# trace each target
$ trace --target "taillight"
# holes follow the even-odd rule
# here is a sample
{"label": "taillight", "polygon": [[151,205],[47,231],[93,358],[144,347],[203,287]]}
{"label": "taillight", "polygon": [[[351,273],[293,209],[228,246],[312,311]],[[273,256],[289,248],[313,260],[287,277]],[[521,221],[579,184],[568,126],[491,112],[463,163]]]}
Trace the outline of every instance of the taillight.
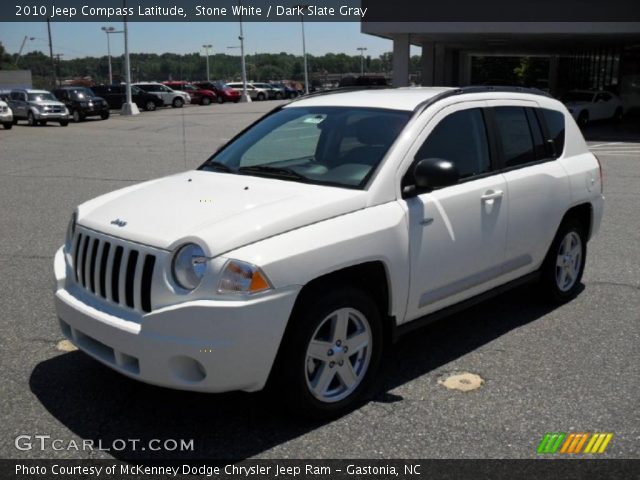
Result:
{"label": "taillight", "polygon": [[603,175],[601,162],[597,156],[597,155],[593,154],[596,159],[598,164],[600,181],[601,193],[602,195],[603,191]]}

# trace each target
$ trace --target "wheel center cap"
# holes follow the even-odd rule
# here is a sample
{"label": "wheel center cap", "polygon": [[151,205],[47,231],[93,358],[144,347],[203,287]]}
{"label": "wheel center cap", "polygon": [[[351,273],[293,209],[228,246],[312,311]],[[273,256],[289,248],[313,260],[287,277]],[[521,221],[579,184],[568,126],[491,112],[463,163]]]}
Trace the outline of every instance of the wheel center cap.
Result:
{"label": "wheel center cap", "polygon": [[344,353],[342,348],[338,346],[334,345],[332,348],[333,354],[333,359],[335,362],[339,362],[343,360],[344,356]]}

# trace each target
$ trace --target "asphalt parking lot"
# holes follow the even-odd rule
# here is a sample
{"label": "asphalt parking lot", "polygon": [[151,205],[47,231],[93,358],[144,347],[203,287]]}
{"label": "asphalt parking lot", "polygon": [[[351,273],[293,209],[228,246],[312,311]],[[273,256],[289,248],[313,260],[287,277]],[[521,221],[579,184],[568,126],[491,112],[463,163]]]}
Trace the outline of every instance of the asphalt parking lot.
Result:
{"label": "asphalt parking lot", "polygon": [[[274,102],[160,110],[133,117],[114,115],[108,121],[92,120],[64,128],[54,125],[32,128],[22,124],[0,134],[0,323],[2,331],[0,338],[0,457],[5,458],[289,458],[532,458],[545,432],[610,432],[614,435],[604,455],[608,458],[640,458],[640,377],[640,128],[636,125],[588,127],[586,133],[603,166],[607,204],[599,235],[590,244],[583,291],[574,301],[555,309],[538,303],[527,288],[508,293],[420,331],[400,341],[388,356],[373,400],[347,416],[328,423],[310,423],[289,417],[261,394],[236,393],[212,395],[173,391],[138,383],[113,372],[78,351],[62,352],[55,347],[61,339],[52,301],[52,255],[63,241],[69,216],[76,205],[92,197],[145,180],[196,167],[219,145],[273,106]],[[195,439],[193,452],[110,451],[18,450],[14,445],[15,436],[27,434],[77,441],[92,440],[108,445],[115,439]],[[472,372],[483,378],[483,387],[467,393],[445,389],[438,380],[455,372]]]}

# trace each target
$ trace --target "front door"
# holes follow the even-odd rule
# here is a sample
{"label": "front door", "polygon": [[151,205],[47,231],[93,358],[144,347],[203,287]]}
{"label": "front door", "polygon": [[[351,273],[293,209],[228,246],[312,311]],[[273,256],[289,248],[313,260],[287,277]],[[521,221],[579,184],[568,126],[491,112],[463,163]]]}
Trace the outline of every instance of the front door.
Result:
{"label": "front door", "polygon": [[461,176],[458,184],[418,195],[406,200],[409,218],[411,279],[407,313],[408,321],[440,309],[488,289],[501,273],[506,239],[507,217],[507,191],[505,179],[500,173],[493,174],[493,165],[483,110],[485,102],[469,102],[461,106],[452,106],[438,113],[425,127],[426,138],[415,154],[415,159],[438,158],[453,162]]}

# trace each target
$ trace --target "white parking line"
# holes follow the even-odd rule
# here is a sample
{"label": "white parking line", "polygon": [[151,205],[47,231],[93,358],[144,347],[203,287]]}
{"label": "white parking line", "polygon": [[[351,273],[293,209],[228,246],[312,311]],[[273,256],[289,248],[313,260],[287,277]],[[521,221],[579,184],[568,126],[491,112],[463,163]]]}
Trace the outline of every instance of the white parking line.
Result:
{"label": "white parking line", "polygon": [[591,148],[596,148],[606,146],[617,145],[623,143],[621,142],[607,142],[609,143],[604,143],[593,145],[588,145],[590,149]]}

